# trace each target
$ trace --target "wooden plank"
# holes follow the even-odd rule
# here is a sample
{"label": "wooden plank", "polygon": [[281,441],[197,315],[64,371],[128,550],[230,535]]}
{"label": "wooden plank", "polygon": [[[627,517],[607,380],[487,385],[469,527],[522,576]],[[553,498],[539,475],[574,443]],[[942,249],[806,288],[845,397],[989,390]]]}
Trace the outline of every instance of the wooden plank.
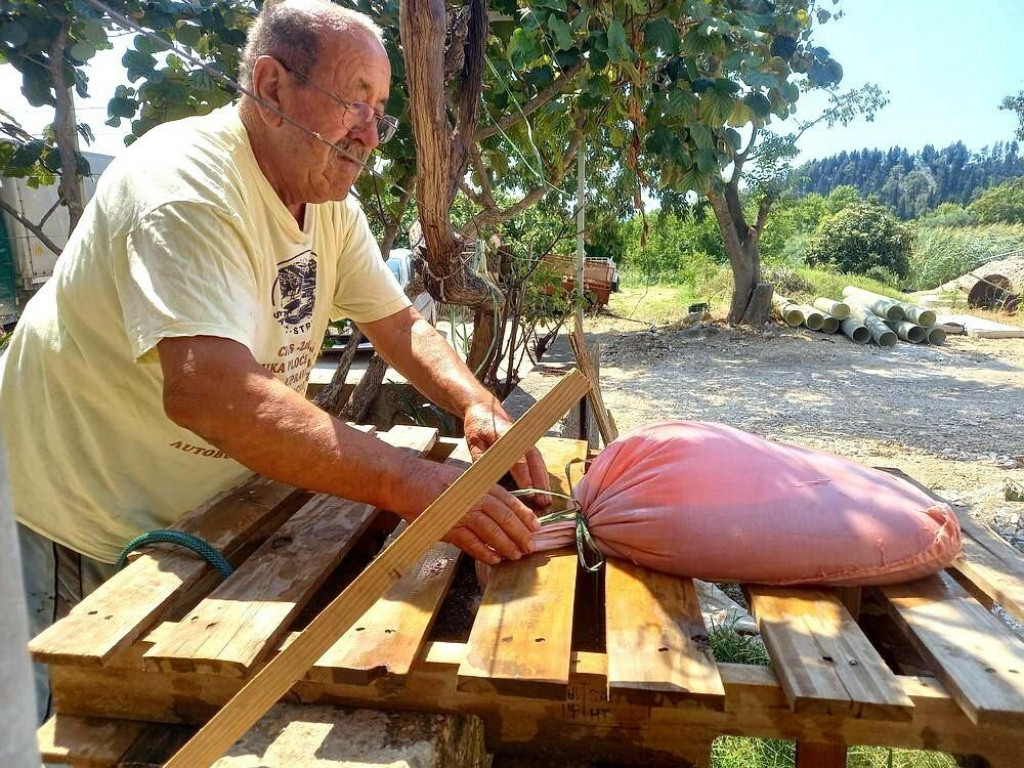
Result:
{"label": "wooden plank", "polygon": [[966,585],[971,592],[979,591],[1001,606],[1019,621],[1024,622],[1024,558],[1002,538],[974,519],[965,511],[951,504],[917,481],[895,468],[879,467],[884,471],[902,478],[917,487],[935,500],[950,506],[956,514],[964,536],[961,556],[955,561],[952,567],[959,577],[974,586]]}
{"label": "wooden plank", "polygon": [[[186,549],[155,547],[116,574],[72,609],[68,616],[46,629],[30,642],[29,647],[35,660],[43,663],[101,666],[117,651],[129,645],[153,625],[181,593],[199,582],[212,568],[201,558]],[[205,539],[230,559],[272,518],[282,519],[299,507],[309,494],[281,483],[260,477],[249,481],[231,495],[209,508],[207,513],[213,524],[205,526],[205,518],[192,518],[180,527]],[[225,524],[229,519],[234,520],[234,528]]]}
{"label": "wooden plank", "polygon": [[[206,583],[214,570],[201,557],[179,547],[156,546],[147,548],[124,569],[115,575],[71,610],[68,616],[57,622],[31,641],[29,647],[35,660],[43,663],[100,666],[147,631],[192,588]],[[275,530],[310,497],[309,493],[269,479],[257,476],[183,516],[171,528],[195,534],[217,548],[231,561],[249,545]],[[350,425],[372,435],[374,427]]]}
{"label": "wooden plank", "polygon": [[[575,549],[532,554],[516,562],[506,562],[492,568],[469,639],[467,657],[459,669],[457,686],[461,690],[485,690],[541,697],[564,699],[568,683],[572,634],[572,623],[577,564]],[[571,485],[566,473],[574,480],[582,475],[588,446],[582,441],[544,439],[540,445],[547,464],[552,489],[566,494]]]}
{"label": "wooden plank", "polygon": [[547,396],[509,429],[482,457],[448,488],[322,612],[318,615],[289,647],[266,665],[200,731],[194,738],[167,763],[167,768],[194,768],[211,764],[300,679],[328,648],[413,567],[431,546],[456,524],[469,509],[544,433],[557,418],[587,393],[589,384],[585,376],[575,371],[564,376]]}
{"label": "wooden plank", "polygon": [[583,326],[583,314],[581,308],[574,315],[573,329],[569,337],[570,345],[581,370],[591,382],[591,391],[588,395],[601,437],[606,446],[618,438],[618,431],[605,405],[600,387],[599,367],[600,351],[597,346],[592,353],[587,342]]}
{"label": "wooden plank", "polygon": [[913,704],[901,690],[895,676],[842,604],[833,594],[814,589],[776,588],[750,585],[747,589],[751,606],[775,670],[795,712],[830,714],[847,710],[856,717],[885,720],[911,720]]}
{"label": "wooden plank", "polygon": [[[145,655],[146,665],[158,669],[194,670],[242,676],[273,648],[276,640],[287,631],[289,623],[347,553],[378,513],[374,506],[322,494],[314,497],[269,539],[233,574],[197,605],[178,625],[178,632],[152,647]],[[401,426],[379,436],[385,442],[416,455],[422,455],[431,449],[437,438],[436,429]]]}
{"label": "wooden plank", "polygon": [[[627,762],[634,763],[648,755],[663,756],[673,743],[673,733],[689,740],[723,733],[824,743],[902,747],[984,755],[998,765],[1019,765],[1024,748],[1024,730],[1001,727],[978,728],[964,714],[939,681],[930,677],[897,677],[902,688],[915,704],[913,721],[881,721],[856,718],[847,713],[824,716],[794,714],[775,675],[769,668],[725,663],[718,665],[726,690],[726,711],[697,707],[645,707],[616,704],[606,701],[606,654],[574,652],[570,683],[573,700],[559,701],[456,691],[456,672],[465,654],[466,644],[432,642],[427,645],[419,662],[401,688],[381,690],[378,686],[344,686],[301,681],[292,692],[294,700],[384,709],[481,714],[493,725],[493,749],[510,746],[518,751],[545,750],[553,744],[571,745],[578,759],[587,754],[604,763],[612,759],[614,745],[634,750]],[[229,677],[177,673],[153,674],[125,666],[112,675],[111,670],[65,667],[55,669],[54,691],[58,709],[71,702],[97,716],[203,722],[244,683]]]}
{"label": "wooden plank", "polygon": [[611,559],[606,562],[606,588],[605,611],[609,698],[636,704],[656,705],[690,700],[719,709],[724,709],[724,688],[711,652],[700,644],[708,637],[693,581],[658,573],[623,560]]}
{"label": "wooden plank", "polygon": [[[386,595],[375,603],[314,665],[313,671],[335,682],[365,685],[382,676],[397,678],[407,675],[425,642],[440,607],[454,577],[460,554],[458,547],[439,541],[420,560]],[[473,462],[466,443],[462,440],[452,447],[445,463],[466,468]]]}
{"label": "wooden plank", "polygon": [[920,653],[935,665],[935,674],[943,682],[971,720],[980,725],[1000,724],[1018,727],[1024,725],[1024,643],[1000,620],[976,601],[947,574],[942,573],[919,581],[879,588],[894,619],[908,635]]}
{"label": "wooden plank", "polygon": [[41,758],[49,763],[106,768],[118,762],[145,727],[144,723],[98,718],[84,718],[62,715],[54,715],[37,730],[37,740]]}

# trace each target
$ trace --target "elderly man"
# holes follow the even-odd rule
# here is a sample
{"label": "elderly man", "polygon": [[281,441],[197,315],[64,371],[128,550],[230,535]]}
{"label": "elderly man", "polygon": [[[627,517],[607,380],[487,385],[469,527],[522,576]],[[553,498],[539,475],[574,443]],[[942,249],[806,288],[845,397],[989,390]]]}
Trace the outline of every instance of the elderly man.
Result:
{"label": "elderly man", "polygon": [[[48,282],[27,308],[0,365],[0,454],[8,466],[0,471],[0,503],[11,504],[17,518],[32,630],[38,632],[55,619],[57,593],[73,602],[101,582],[126,542],[142,531],[167,527],[182,514],[257,472],[296,486],[365,501],[414,519],[460,474],[451,468],[409,456],[345,425],[307,401],[302,394],[329,319],[354,319],[379,352],[432,400],[463,419],[468,443],[476,454],[487,448],[511,423],[501,406],[412,307],[381,258],[362,209],[348,193],[372,150],[394,132],[395,120],[384,115],[391,73],[379,31],[367,18],[322,0],[288,0],[267,6],[252,26],[239,77],[247,92],[237,107],[155,128],[111,164]],[[492,563],[529,552],[537,520],[532,511],[500,487],[494,487],[446,538],[478,559]],[[545,486],[545,465],[535,450],[520,462],[513,474],[521,486]]]}

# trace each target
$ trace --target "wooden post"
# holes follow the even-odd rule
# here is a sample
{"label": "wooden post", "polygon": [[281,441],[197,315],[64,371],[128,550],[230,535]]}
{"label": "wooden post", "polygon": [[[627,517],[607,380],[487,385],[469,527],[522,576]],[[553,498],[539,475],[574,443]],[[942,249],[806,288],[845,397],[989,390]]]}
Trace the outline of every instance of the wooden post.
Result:
{"label": "wooden post", "polygon": [[796,745],[796,753],[795,768],[845,768],[847,764],[847,749],[845,744],[818,743],[798,741]]}
{"label": "wooden post", "polygon": [[589,391],[589,381],[575,369],[566,376],[433,503],[336,598],[315,618],[290,646],[271,661],[247,684],[166,764],[166,768],[198,768],[212,764],[309,670],[313,665],[344,633],[418,562],[430,547],[451,529],[465,514],[545,432],[568,408]]}

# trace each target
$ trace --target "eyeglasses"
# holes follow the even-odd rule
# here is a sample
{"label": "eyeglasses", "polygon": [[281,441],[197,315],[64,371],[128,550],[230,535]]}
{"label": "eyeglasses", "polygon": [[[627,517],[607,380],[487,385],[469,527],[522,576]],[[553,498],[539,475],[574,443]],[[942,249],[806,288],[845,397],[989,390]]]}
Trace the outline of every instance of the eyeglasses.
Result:
{"label": "eyeglasses", "polygon": [[398,122],[395,117],[377,112],[370,104],[359,101],[354,102],[343,99],[335,93],[323,88],[279,60],[275,59],[285,70],[302,83],[322,93],[345,108],[344,116],[342,122],[347,130],[355,132],[361,131],[372,122],[375,122],[379,143],[383,144],[392,139],[397,130]]}

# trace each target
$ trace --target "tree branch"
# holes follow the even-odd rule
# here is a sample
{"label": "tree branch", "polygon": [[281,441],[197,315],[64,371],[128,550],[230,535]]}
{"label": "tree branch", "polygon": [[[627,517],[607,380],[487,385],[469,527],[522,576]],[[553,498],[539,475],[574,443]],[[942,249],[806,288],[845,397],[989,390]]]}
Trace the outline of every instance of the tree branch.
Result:
{"label": "tree branch", "polygon": [[760,202],[756,222],[754,226],[755,233],[758,235],[762,232],[771,208],[774,202],[774,198],[769,195],[765,195]]}
{"label": "tree branch", "polygon": [[497,134],[501,131],[506,131],[518,122],[524,119],[557,96],[563,93],[571,87],[575,81],[576,77],[583,69],[586,62],[582,60],[563,70],[563,74],[552,83],[528,100],[521,108],[511,112],[499,120],[497,126],[490,126],[478,129],[474,138],[476,142],[480,142]]}
{"label": "tree branch", "polygon": [[477,232],[485,227],[500,224],[513,218],[540,201],[550,190],[552,186],[557,187],[563,180],[569,167],[580,150],[585,134],[586,115],[581,112],[576,121],[576,126],[561,163],[553,167],[545,162],[545,167],[550,173],[551,178],[528,191],[517,203],[500,210],[496,205],[470,218],[462,230],[462,234]]}
{"label": "tree branch", "polygon": [[[469,20],[464,65],[459,85],[459,104],[458,117],[454,134],[454,144],[451,163],[456,177],[461,177],[461,169],[465,166],[474,143],[478,120],[478,113],[483,83],[483,69],[489,25],[486,0],[469,0]],[[456,187],[455,178],[450,190],[449,204],[453,201]]]}
{"label": "tree branch", "polygon": [[743,151],[734,156],[734,169],[728,183],[738,182],[741,175],[743,166],[748,159],[750,153],[754,146],[758,136],[758,130],[756,126],[752,128],[751,136],[747,146]]}
{"label": "tree branch", "polygon": [[2,200],[0,200],[0,209],[9,215],[20,223],[33,234],[51,251],[57,256],[61,255],[62,250],[43,232],[42,228],[26,218],[15,209]]}

